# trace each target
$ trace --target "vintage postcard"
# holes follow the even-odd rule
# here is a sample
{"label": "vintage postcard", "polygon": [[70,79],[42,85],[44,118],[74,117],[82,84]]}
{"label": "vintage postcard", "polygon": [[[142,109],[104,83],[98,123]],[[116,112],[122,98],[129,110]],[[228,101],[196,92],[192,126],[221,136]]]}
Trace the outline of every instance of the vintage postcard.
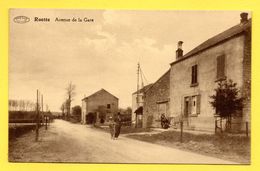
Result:
{"label": "vintage postcard", "polygon": [[95,10],[73,9],[17,9],[9,9],[9,145],[8,154],[9,162],[70,163],[117,163],[176,164],[251,164],[251,56],[251,44],[252,16],[250,11],[185,11],[163,10]]}

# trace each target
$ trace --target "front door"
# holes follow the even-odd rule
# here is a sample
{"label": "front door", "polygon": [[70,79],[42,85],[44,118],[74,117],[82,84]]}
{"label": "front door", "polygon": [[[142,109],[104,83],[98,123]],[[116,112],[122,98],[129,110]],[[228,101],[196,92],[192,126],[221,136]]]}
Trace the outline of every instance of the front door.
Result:
{"label": "front door", "polygon": [[189,114],[189,105],[190,107],[189,101],[189,97],[185,97],[184,102],[184,118],[188,118]]}
{"label": "front door", "polygon": [[138,128],[142,128],[143,126],[143,115],[141,114],[136,114],[136,127]]}

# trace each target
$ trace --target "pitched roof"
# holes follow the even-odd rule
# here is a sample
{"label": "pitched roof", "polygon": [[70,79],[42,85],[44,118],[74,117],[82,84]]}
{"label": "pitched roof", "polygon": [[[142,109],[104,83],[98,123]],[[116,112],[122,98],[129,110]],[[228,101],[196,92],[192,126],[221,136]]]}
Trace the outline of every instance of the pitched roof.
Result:
{"label": "pitched roof", "polygon": [[[149,84],[145,86],[141,89],[140,88],[139,93],[145,92],[146,90],[150,88],[153,84],[152,82],[151,84]],[[133,92],[135,93],[131,93],[133,94],[137,94],[137,91]]]}
{"label": "pitched roof", "polygon": [[221,33],[220,33],[213,37],[207,40],[193,49],[182,57],[182,58],[171,63],[171,65],[172,65],[179,62],[180,61],[184,60],[200,52],[205,50],[222,42],[228,40],[233,37],[237,35],[242,33],[251,28],[251,19],[250,19],[245,23],[241,23],[234,26],[228,29]]}
{"label": "pitched roof", "polygon": [[109,94],[115,98],[118,99],[120,98],[118,98],[106,90],[102,88],[103,89],[101,89],[98,91],[88,96],[83,98],[82,100],[84,100],[93,96],[103,91],[104,92],[105,92]]}
{"label": "pitched roof", "polygon": [[144,91],[146,92],[154,86],[156,82],[157,83],[159,81],[165,76],[170,73],[170,69],[168,69],[161,77],[148,88]]}

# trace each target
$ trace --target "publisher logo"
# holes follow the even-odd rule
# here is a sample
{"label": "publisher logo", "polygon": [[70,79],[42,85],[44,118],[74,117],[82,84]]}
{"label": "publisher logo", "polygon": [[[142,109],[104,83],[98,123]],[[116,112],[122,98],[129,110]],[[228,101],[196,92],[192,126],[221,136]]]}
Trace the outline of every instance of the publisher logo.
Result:
{"label": "publisher logo", "polygon": [[30,18],[29,18],[25,16],[18,16],[16,17],[12,20],[16,23],[22,24],[26,23],[30,21]]}

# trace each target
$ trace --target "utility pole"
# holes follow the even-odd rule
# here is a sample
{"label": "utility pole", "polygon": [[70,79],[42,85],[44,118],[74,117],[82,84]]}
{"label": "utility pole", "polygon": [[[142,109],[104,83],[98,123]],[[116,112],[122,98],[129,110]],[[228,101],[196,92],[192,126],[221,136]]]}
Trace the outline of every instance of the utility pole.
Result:
{"label": "utility pole", "polygon": [[44,110],[43,109],[43,95],[41,95],[41,104],[42,114]]}
{"label": "utility pole", "polygon": [[43,99],[43,95],[41,95],[41,100],[42,104],[41,102],[42,110],[42,115],[44,119],[43,121],[43,125],[44,125],[44,121],[45,119],[45,130],[47,130],[47,116],[45,116],[44,112]]}
{"label": "utility pole", "polygon": [[[43,104],[43,93],[41,96],[41,118],[42,120],[42,116],[44,115],[43,111],[44,113]],[[42,125],[42,121],[41,119],[41,123]],[[44,123],[43,122],[43,124],[44,124]]]}
{"label": "utility pole", "polygon": [[[138,61],[137,77],[137,85],[136,100],[136,105],[137,103],[136,109],[140,108],[139,107],[139,79],[140,69],[140,65]],[[135,126],[137,129],[138,125],[138,117],[136,116],[138,116],[136,112],[135,117],[136,115],[135,120]]]}
{"label": "utility pole", "polygon": [[36,134],[35,141],[38,141],[39,135],[39,98],[38,100],[39,96],[39,92],[37,88],[37,95],[36,110]]}
{"label": "utility pole", "polygon": [[182,144],[183,140],[183,120],[181,120],[180,125],[180,130],[181,128],[180,132],[181,130],[180,135],[180,141]]}
{"label": "utility pole", "polygon": [[140,69],[140,65],[138,62],[137,76],[137,100],[136,98],[137,105],[137,109],[139,106],[139,79]]}

